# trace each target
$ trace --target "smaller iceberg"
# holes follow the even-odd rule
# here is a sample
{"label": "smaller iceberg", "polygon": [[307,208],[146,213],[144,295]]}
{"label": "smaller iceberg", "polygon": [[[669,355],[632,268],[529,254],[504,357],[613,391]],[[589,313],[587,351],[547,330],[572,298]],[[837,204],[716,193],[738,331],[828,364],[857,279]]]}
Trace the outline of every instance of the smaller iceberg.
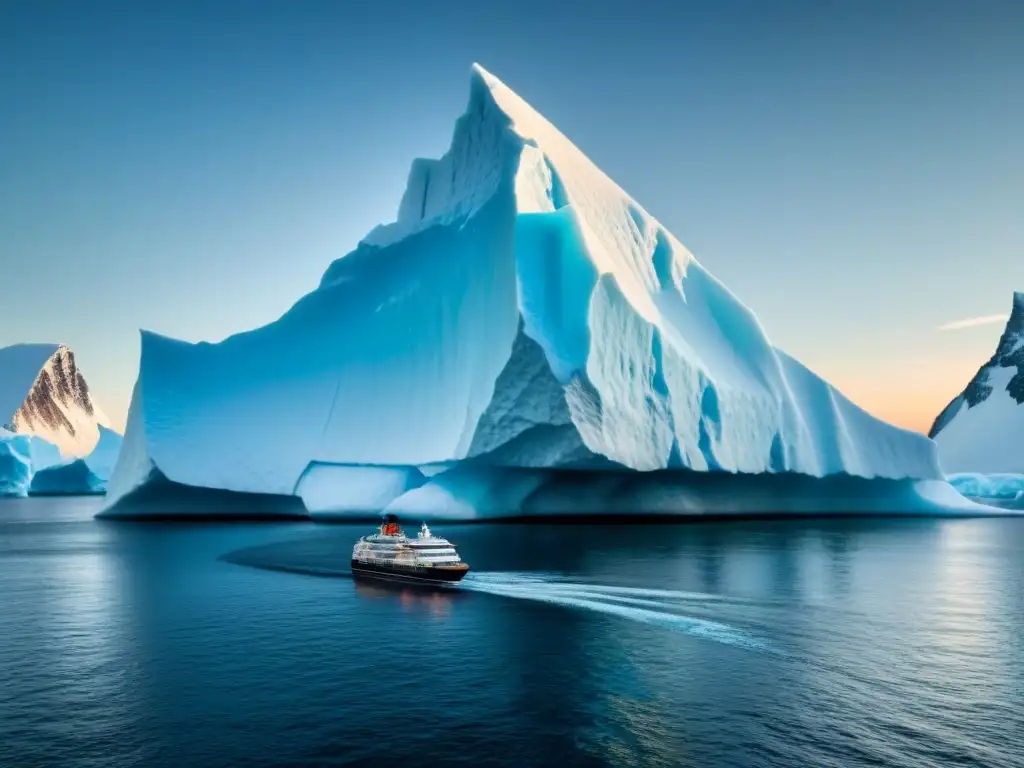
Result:
{"label": "smaller iceberg", "polygon": [[1011,473],[995,473],[991,474],[975,473],[958,473],[948,476],[948,481],[961,495],[991,505],[1013,509],[1024,510],[1024,475]]}
{"label": "smaller iceberg", "polygon": [[39,469],[62,463],[62,458],[59,449],[54,445],[37,436],[13,433],[5,429],[0,429],[0,496],[8,496],[21,497],[29,495],[31,485],[34,473]]}
{"label": "smaller iceberg", "polygon": [[36,495],[88,495],[104,493],[121,445],[121,436],[112,430],[99,426],[100,439],[91,453],[83,458],[65,458],[57,446],[36,435],[18,434],[0,428],[0,496],[21,497]]}
{"label": "smaller iceberg", "polygon": [[91,495],[105,493],[106,479],[94,473],[85,459],[77,459],[72,461],[41,469],[33,474],[27,495]]}

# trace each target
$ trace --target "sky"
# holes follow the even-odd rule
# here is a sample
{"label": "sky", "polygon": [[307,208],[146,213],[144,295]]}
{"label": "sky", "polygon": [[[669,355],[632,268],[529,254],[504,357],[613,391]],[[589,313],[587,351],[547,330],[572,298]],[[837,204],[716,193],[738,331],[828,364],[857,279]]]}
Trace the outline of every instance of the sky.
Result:
{"label": "sky", "polygon": [[772,340],[875,415],[923,431],[994,350],[1015,289],[1024,290],[1024,6],[1015,2],[886,1],[536,2],[237,0],[121,2],[0,2],[0,345],[46,340],[71,345],[102,408],[122,427],[138,367],[140,327],[192,341],[215,340],[272,321],[316,285],[323,271],[378,223],[393,220],[413,157],[442,155],[467,101],[470,65],[478,61],[539,110],[677,237],[756,314]]}

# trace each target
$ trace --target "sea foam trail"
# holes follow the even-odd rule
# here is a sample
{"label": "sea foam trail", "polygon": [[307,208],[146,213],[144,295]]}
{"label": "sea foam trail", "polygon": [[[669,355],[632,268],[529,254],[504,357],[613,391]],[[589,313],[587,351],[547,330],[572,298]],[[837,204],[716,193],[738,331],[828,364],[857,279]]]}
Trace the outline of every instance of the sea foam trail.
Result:
{"label": "sea foam trail", "polygon": [[556,590],[552,590],[552,595],[589,600],[597,599],[601,601],[658,609],[672,608],[672,604],[667,602],[663,599],[642,598],[613,593],[604,594],[594,590],[576,590],[569,588],[561,587]]}
{"label": "sea foam trail", "polygon": [[[725,596],[661,589],[617,586],[573,581],[555,574],[487,572],[471,572],[459,585],[449,588],[458,591],[475,592],[516,599],[533,600],[567,607],[594,611],[643,623],[668,627],[695,636],[730,645],[778,653],[749,633],[720,622],[675,613],[676,608],[694,607],[694,603],[717,604],[751,602]],[[281,545],[261,546],[230,553],[222,557],[226,561],[263,569],[312,576],[334,578],[352,578],[350,569],[329,566],[337,560],[337,555],[306,551],[309,545],[305,542],[291,542]]]}
{"label": "sea foam trail", "polygon": [[[499,596],[536,601],[599,612],[643,623],[664,626],[698,637],[726,644],[762,651],[772,651],[768,644],[739,629],[719,622],[684,615],[668,610],[673,607],[671,603],[629,596],[619,590],[629,590],[629,594],[643,594],[645,590],[638,588],[620,588],[591,584],[581,584],[555,579],[550,580],[533,575],[509,574],[506,579],[501,574],[471,573],[461,584],[462,588]],[[646,590],[647,594],[658,593],[660,597],[679,599],[682,594],[693,597],[695,593],[675,593],[671,590]]]}
{"label": "sea foam trail", "polygon": [[588,583],[577,583],[557,581],[550,584],[550,588],[554,590],[561,590],[568,589],[579,592],[592,592],[604,595],[620,595],[672,600],[688,602],[697,602],[731,604],[754,604],[758,602],[750,599],[713,594],[661,589],[604,585]]}

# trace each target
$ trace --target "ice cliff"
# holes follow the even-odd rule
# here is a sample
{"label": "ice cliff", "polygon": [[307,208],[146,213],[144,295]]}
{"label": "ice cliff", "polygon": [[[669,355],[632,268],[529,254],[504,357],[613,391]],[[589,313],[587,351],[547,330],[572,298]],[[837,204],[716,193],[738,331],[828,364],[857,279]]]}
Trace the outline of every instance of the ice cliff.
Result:
{"label": "ice cliff", "polygon": [[414,160],[396,222],[373,229],[353,251],[328,267],[319,286],[272,324],[213,343],[191,344],[143,331],[139,377],[134,390],[123,449],[110,483],[107,512],[119,515],[153,488],[204,488],[282,498],[301,497],[309,511],[367,511],[440,498],[471,507],[476,493],[515,509],[552,470],[586,473],[666,470],[904,479],[941,478],[933,442],[875,419],[770,342],[754,315],[702,266],[671,233],[626,194],[550,123],[496,78],[474,66],[468,108],[456,124],[450,149],[440,160]]}
{"label": "ice cliff", "polygon": [[109,420],[93,400],[86,380],[78,366],[73,352],[61,344],[21,344],[0,349],[0,495],[26,495],[37,492],[54,493],[98,493],[104,490],[120,448],[121,436],[109,428]]}

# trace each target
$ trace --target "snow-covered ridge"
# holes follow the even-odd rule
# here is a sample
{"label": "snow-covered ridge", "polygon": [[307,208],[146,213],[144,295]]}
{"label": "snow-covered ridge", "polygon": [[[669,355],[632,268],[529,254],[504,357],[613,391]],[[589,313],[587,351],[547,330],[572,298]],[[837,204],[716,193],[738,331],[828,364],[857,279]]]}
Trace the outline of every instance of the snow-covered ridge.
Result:
{"label": "snow-covered ridge", "polygon": [[108,497],[111,506],[153,481],[250,493],[326,497],[334,473],[339,506],[356,467],[371,467],[358,482],[360,498],[383,504],[391,494],[415,493],[408,483],[440,467],[731,471],[898,478],[940,478],[934,445],[921,435],[892,427],[868,415],[795,360],[774,348],[754,316],[665,229],[535,110],[489,73],[474,66],[468,110],[456,123],[451,148],[440,160],[415,160],[396,222],[372,230],[353,252],[329,265],[319,286],[274,323],[212,344],[189,344],[146,332],[126,437]]}
{"label": "snow-covered ridge", "polygon": [[20,344],[0,349],[0,425],[14,433],[36,435],[57,446],[65,457],[84,457],[93,450],[100,438],[99,425],[109,427],[109,419],[93,401],[85,378],[77,365],[74,353],[67,346],[52,344]]}
{"label": "snow-covered ridge", "polygon": [[1015,292],[1013,300],[1013,309],[993,356],[983,365],[961,393],[946,406],[936,419],[928,435],[938,443],[943,469],[951,473],[1024,473],[1024,292]]}
{"label": "snow-covered ridge", "polygon": [[121,446],[121,436],[107,427],[108,419],[93,400],[86,380],[78,366],[73,352],[65,346],[53,344],[20,344],[0,349],[0,495],[24,496],[39,493],[99,493],[104,490]]}

